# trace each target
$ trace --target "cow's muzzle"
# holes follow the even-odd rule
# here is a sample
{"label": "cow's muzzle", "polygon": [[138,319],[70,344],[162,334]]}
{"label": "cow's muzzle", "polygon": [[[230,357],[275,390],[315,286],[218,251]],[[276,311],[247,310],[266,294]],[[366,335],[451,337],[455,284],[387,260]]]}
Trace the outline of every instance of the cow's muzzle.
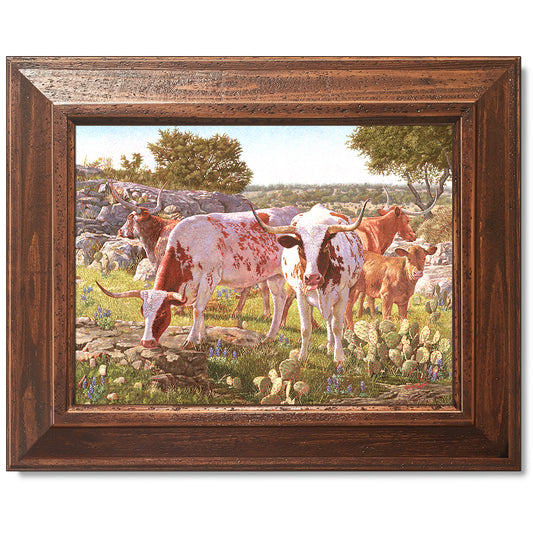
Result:
{"label": "cow's muzzle", "polygon": [[144,340],[143,338],[140,343],[143,347],[148,348],[154,348],[158,346],[158,342],[154,339],[148,340]]}
{"label": "cow's muzzle", "polygon": [[312,274],[310,275],[305,275],[304,278],[304,282],[306,286],[307,290],[316,290],[319,286],[322,280],[322,276],[319,274]]}

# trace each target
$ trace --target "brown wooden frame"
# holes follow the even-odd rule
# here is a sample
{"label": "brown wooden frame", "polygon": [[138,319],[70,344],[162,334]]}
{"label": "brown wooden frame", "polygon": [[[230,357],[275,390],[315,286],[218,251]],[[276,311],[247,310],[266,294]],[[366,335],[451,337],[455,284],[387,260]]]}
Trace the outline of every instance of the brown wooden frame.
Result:
{"label": "brown wooden frame", "polygon": [[[7,353],[7,468],[11,470],[165,470],[234,469],[519,470],[520,460],[520,58],[76,58],[7,58],[8,320]],[[421,408],[301,407],[207,407],[77,406],[73,405],[74,279],[74,169],[75,125],[102,124],[289,124],[448,123],[454,125],[456,141],[454,191],[454,407],[446,409]]]}

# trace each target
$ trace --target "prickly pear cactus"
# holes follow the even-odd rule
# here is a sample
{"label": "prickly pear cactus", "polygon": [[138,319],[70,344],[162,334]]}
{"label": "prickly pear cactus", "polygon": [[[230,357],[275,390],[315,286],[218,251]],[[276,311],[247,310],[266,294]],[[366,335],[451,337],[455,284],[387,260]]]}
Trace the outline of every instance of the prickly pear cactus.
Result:
{"label": "prickly pear cactus", "polygon": [[298,397],[303,396],[308,394],[310,390],[310,386],[306,382],[300,381],[299,381],[295,383],[293,388],[295,393]]}
{"label": "prickly pear cactus", "polygon": [[416,371],[417,367],[417,362],[413,360],[408,360],[403,363],[401,371],[403,375],[411,375]]}
{"label": "prickly pear cactus", "polygon": [[425,344],[429,341],[430,333],[431,335],[430,329],[428,326],[424,326],[420,332],[419,341],[421,344]]}
{"label": "prickly pear cactus", "polygon": [[388,346],[385,343],[381,342],[377,344],[377,346],[376,353],[378,358],[381,360],[385,359],[388,356],[389,350]]}
{"label": "prickly pear cactus", "polygon": [[369,329],[368,334],[368,343],[371,344],[377,344],[379,338],[377,329],[373,326],[372,325]]}
{"label": "prickly pear cactus", "polygon": [[430,322],[433,323],[437,323],[440,319],[441,315],[439,311],[434,311],[436,312],[431,313],[430,318]]}
{"label": "prickly pear cactus", "polygon": [[293,380],[298,379],[300,372],[301,367],[299,362],[294,360],[286,359],[280,363],[279,368],[280,375],[282,380]]}
{"label": "prickly pear cactus", "polygon": [[431,344],[435,344],[439,343],[441,335],[439,330],[436,330],[434,334],[433,338],[431,342],[433,343]]}
{"label": "prickly pear cactus", "polygon": [[388,353],[388,355],[390,359],[398,368],[402,368],[403,362],[404,362],[404,358],[401,351],[397,349],[390,349]]}
{"label": "prickly pear cactus", "polygon": [[401,336],[397,333],[392,331],[385,334],[384,333],[384,338],[386,345],[390,348],[394,348],[398,345],[401,340]]}
{"label": "prickly pear cactus", "polygon": [[410,323],[408,319],[403,319],[400,326],[398,333],[399,335],[404,336],[408,335],[410,326]]}
{"label": "prickly pear cactus", "polygon": [[264,405],[280,405],[282,400],[280,396],[276,394],[269,394],[261,399],[261,404]]}
{"label": "prickly pear cactus", "polygon": [[416,337],[419,333],[419,326],[418,322],[414,321],[410,326],[409,330],[411,337],[412,338]]}
{"label": "prickly pear cactus", "polygon": [[425,347],[420,347],[416,352],[414,358],[417,363],[422,364],[426,363],[429,359],[430,358],[430,354],[429,350]]}
{"label": "prickly pear cactus", "polygon": [[438,364],[438,361],[443,359],[442,353],[438,350],[436,350],[431,353],[431,363],[434,364]]}
{"label": "prickly pear cactus", "polygon": [[392,321],[384,319],[386,320],[382,320],[379,326],[380,331],[382,335],[384,335],[391,332],[396,332],[396,327],[395,325]]}
{"label": "prickly pear cactus", "polygon": [[259,376],[255,378],[254,378],[253,382],[255,386],[259,389],[258,395],[262,397],[268,395],[270,390],[271,385],[272,383],[269,377],[263,376]]}
{"label": "prickly pear cactus", "polygon": [[283,381],[281,377],[277,377],[279,378],[275,378],[272,382],[272,387],[269,394],[274,395],[280,393],[283,387]]}
{"label": "prickly pear cactus", "polygon": [[354,333],[358,339],[362,341],[367,343],[369,341],[368,337],[370,326],[366,321],[359,321],[355,323],[354,328]]}
{"label": "prickly pear cactus", "polygon": [[448,339],[444,338],[441,338],[439,342],[439,349],[443,354],[447,354],[450,353],[451,349],[451,343]]}

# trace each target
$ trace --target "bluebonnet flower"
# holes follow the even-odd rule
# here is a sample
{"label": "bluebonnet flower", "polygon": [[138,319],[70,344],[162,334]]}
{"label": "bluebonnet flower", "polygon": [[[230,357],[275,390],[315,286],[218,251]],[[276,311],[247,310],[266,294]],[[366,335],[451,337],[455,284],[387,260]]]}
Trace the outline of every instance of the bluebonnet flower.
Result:
{"label": "bluebonnet flower", "polygon": [[337,370],[336,368],[337,374],[343,373],[342,372],[342,366],[340,365],[338,365]]}
{"label": "bluebonnet flower", "polygon": [[288,346],[290,341],[289,340],[286,336],[285,340],[285,344]]}
{"label": "bluebonnet flower", "polygon": [[92,393],[90,389],[89,389],[87,393],[87,395],[88,399],[92,399]]}
{"label": "bluebonnet flower", "polygon": [[93,290],[92,286],[88,286],[90,287],[87,287],[87,293],[89,293],[93,291]]}
{"label": "bluebonnet flower", "polygon": [[443,359],[441,358],[440,357],[437,361],[437,363],[438,367],[442,367],[443,365]]}
{"label": "bluebonnet flower", "polygon": [[98,317],[98,313],[96,310],[94,314],[95,319],[99,318]]}
{"label": "bluebonnet flower", "polygon": [[235,359],[237,358],[237,352],[235,351],[234,350],[232,355],[234,360]]}
{"label": "bluebonnet flower", "polygon": [[84,287],[83,290],[84,295],[85,294],[87,290],[87,287]]}
{"label": "bluebonnet flower", "polygon": [[223,356],[226,357],[227,357],[227,348],[225,348],[223,352]]}
{"label": "bluebonnet flower", "polygon": [[86,298],[85,293],[81,295],[81,299],[82,301],[86,300]]}
{"label": "bluebonnet flower", "polygon": [[360,385],[361,390],[363,393],[366,387],[364,381],[362,381]]}
{"label": "bluebonnet flower", "polygon": [[330,377],[328,377],[327,381],[328,385],[331,385],[332,383],[332,381]]}
{"label": "bluebonnet flower", "polygon": [[279,340],[280,343],[284,341],[283,340],[284,336],[281,334],[280,333]]}
{"label": "bluebonnet flower", "polygon": [[104,376],[102,376],[104,375],[100,376],[100,381],[103,386],[105,379],[104,381]]}
{"label": "bluebonnet flower", "polygon": [[352,392],[352,386],[351,384],[349,385],[348,386],[346,390],[349,394],[350,393]]}
{"label": "bluebonnet flower", "polygon": [[211,347],[209,350],[209,357],[212,357],[214,352],[214,349]]}
{"label": "bluebonnet flower", "polygon": [[221,346],[221,340],[220,337],[217,341],[217,342],[216,346],[219,347]]}
{"label": "bluebonnet flower", "polygon": [[82,388],[85,389],[87,388],[87,380],[85,377],[82,383]]}
{"label": "bluebonnet flower", "polygon": [[220,356],[220,348],[218,347],[217,346],[215,354],[217,358],[218,357]]}
{"label": "bluebonnet flower", "polygon": [[96,386],[96,377],[93,377],[92,382],[92,387]]}
{"label": "bluebonnet flower", "polygon": [[222,295],[221,291],[219,290],[217,290],[217,296],[219,299]]}
{"label": "bluebonnet flower", "polygon": [[326,389],[326,390],[329,394],[331,391],[331,387],[328,385]]}
{"label": "bluebonnet flower", "polygon": [[225,295],[226,301],[229,297],[229,296],[227,292],[226,291]]}

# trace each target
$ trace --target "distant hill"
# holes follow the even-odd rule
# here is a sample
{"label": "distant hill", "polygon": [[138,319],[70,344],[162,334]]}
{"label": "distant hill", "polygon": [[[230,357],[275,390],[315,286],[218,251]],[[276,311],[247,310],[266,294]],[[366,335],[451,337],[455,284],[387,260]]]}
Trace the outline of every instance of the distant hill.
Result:
{"label": "distant hill", "polygon": [[[295,205],[303,209],[307,209],[318,203],[323,203],[326,207],[351,216],[367,198],[371,200],[366,209],[367,217],[375,214],[378,207],[382,207],[387,200],[381,184],[333,184],[323,185],[281,184],[277,185],[259,186],[255,185],[249,186],[243,192],[244,196],[261,208]],[[409,209],[415,211],[419,208],[413,203],[413,195],[406,186],[396,185],[386,185],[392,204],[403,205]],[[451,188],[445,190],[437,205],[450,205],[452,198]],[[419,188],[422,198],[425,197],[423,191]]]}

